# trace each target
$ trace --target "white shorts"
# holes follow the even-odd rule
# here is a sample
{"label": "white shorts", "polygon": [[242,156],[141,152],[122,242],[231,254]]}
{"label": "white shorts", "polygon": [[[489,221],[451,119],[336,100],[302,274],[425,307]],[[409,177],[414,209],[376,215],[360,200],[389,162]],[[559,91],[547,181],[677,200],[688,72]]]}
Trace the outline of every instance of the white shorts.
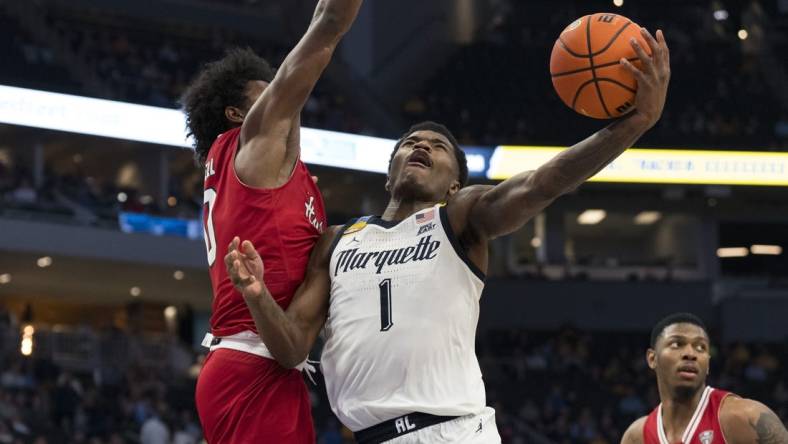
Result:
{"label": "white shorts", "polygon": [[500,444],[501,440],[496,426],[494,409],[486,406],[483,411],[476,415],[467,415],[448,421],[430,426],[385,442],[387,444],[422,444],[445,443],[468,444]]}

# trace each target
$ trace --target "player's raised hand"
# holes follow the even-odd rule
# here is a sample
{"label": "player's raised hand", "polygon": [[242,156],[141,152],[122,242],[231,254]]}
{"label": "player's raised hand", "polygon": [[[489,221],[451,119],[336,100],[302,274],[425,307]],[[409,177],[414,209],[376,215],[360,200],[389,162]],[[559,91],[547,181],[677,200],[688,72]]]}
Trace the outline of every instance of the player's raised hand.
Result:
{"label": "player's raised hand", "polygon": [[228,248],[228,253],[225,257],[225,263],[228,274],[236,289],[241,292],[245,298],[252,297],[258,297],[263,293],[264,289],[263,277],[264,273],[264,265],[262,259],[251,242],[247,240],[241,243],[239,237],[234,237]]}
{"label": "player's raised hand", "polygon": [[650,56],[633,37],[630,43],[641,61],[641,70],[625,59],[621,59],[620,63],[635,76],[638,86],[635,102],[636,109],[634,114],[641,117],[649,126],[653,126],[659,119],[664,107],[670,76],[670,66],[669,51],[663,34],[661,30],[656,31],[656,40],[646,28],[641,28],[641,33],[649,46],[651,54]]}

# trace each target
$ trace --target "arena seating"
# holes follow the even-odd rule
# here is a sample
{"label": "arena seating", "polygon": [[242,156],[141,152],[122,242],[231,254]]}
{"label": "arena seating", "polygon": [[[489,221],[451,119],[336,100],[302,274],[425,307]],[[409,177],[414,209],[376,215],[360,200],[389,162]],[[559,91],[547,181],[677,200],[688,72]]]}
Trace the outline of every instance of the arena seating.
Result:
{"label": "arena seating", "polygon": [[[178,444],[199,442],[199,423],[193,412],[193,389],[202,358],[173,340],[132,335],[118,330],[96,331],[87,329],[65,332],[37,332],[34,357],[28,359],[19,354],[19,324],[5,312],[0,313],[0,443],[33,442],[40,443],[136,443],[146,422],[162,421]],[[476,345],[487,389],[488,404],[496,408],[498,424],[505,444],[533,442],[615,444],[630,422],[650,411],[658,402],[655,380],[644,359],[649,337],[641,332],[590,332],[567,328],[560,332],[493,330],[480,335]],[[709,384],[767,403],[782,417],[788,416],[788,388],[780,370],[788,357],[788,348],[777,344],[731,344],[714,347]],[[309,383],[320,444],[350,443],[348,430],[340,430],[328,407],[322,386]]]}
{"label": "arena seating", "polygon": [[[456,128],[461,141],[470,144],[573,144],[579,133],[590,133],[602,126],[599,122],[577,116],[563,104],[553,90],[548,71],[550,52],[558,33],[576,16],[599,10],[611,10],[609,2],[597,1],[580,11],[571,7],[558,11],[546,2],[509,2],[511,9],[483,39],[461,48],[451,61],[436,73],[421,92],[403,102],[404,115],[410,120],[431,119],[446,122],[450,128]],[[620,12],[652,30],[663,28],[671,50],[672,79],[665,112],[659,124],[638,143],[645,147],[670,147],[762,149],[786,149],[788,142],[775,132],[781,106],[765,79],[757,54],[747,54],[733,24],[716,23],[708,6],[700,3],[670,2],[670,17],[663,13],[663,3],[628,2]]]}

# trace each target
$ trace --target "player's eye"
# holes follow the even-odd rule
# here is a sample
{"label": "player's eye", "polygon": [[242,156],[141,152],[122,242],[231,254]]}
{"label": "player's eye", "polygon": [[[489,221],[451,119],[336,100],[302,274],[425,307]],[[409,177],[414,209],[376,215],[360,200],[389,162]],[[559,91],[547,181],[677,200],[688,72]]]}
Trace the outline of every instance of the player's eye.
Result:
{"label": "player's eye", "polygon": [[678,341],[671,341],[669,345],[670,347],[676,349],[674,348],[679,348],[680,344]]}

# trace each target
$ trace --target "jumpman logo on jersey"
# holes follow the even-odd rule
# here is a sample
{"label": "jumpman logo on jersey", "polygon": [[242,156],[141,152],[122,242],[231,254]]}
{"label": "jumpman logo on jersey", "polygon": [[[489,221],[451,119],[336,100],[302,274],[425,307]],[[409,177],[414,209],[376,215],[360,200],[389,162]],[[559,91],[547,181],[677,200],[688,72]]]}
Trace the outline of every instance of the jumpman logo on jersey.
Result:
{"label": "jumpman logo on jersey", "polygon": [[476,431],[474,432],[477,433],[478,433],[482,431],[483,423],[482,425],[482,420],[480,420],[479,423],[479,425]]}
{"label": "jumpman logo on jersey", "polygon": [[314,196],[310,196],[308,201],[305,204],[306,212],[305,210],[305,215],[310,224],[314,226],[318,231],[322,233],[323,229],[323,222],[318,220],[315,210],[314,205]]}

